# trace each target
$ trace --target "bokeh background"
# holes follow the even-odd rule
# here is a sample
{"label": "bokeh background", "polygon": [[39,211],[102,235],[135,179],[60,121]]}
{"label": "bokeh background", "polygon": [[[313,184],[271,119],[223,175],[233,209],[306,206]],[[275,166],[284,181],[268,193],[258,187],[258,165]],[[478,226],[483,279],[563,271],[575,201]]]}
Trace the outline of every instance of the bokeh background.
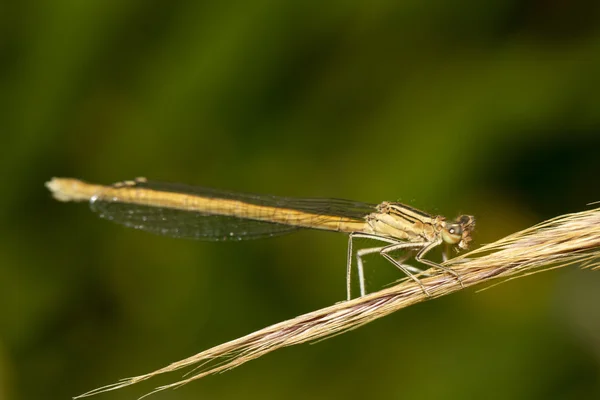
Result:
{"label": "bokeh background", "polygon": [[[477,216],[476,246],[554,216],[587,209],[587,203],[600,200],[600,16],[598,2],[552,0],[435,2],[410,1],[331,2],[251,1],[194,2],[82,1],[3,2],[0,8],[0,128],[2,132],[0,218],[0,399],[65,399],[124,377],[145,373],[260,328],[344,300],[346,237],[326,232],[304,232],[273,239],[240,243],[208,243],[171,239],[129,229],[98,219],[85,204],[62,204],[52,200],[43,183],[54,176],[70,176],[105,184],[138,176],[250,192],[288,196],[348,198],[368,202],[401,201],[448,218],[466,212]],[[454,398],[529,399],[600,398],[600,273],[571,267],[513,281],[480,293],[472,289],[406,309],[350,333],[323,342],[284,349],[229,372],[154,396],[158,399]],[[177,373],[97,398],[132,399],[182,376]],[[399,276],[389,265],[371,258],[366,267],[371,291]]]}

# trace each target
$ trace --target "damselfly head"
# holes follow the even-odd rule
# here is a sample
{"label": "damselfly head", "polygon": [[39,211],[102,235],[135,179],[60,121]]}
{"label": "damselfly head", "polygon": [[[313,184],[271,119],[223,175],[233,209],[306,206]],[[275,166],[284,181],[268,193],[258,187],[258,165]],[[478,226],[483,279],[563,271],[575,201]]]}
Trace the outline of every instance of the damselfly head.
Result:
{"label": "damselfly head", "polygon": [[453,222],[451,223],[446,223],[442,231],[442,238],[447,244],[457,245],[460,249],[464,250],[468,249],[469,243],[472,240],[471,233],[475,225],[475,217],[467,215],[462,215]]}

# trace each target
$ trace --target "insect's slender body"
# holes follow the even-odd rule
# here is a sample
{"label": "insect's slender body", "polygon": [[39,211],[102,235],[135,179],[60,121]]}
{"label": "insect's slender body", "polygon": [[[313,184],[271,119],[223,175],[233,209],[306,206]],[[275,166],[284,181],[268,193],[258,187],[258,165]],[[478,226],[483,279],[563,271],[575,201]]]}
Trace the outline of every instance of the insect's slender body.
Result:
{"label": "insect's slender body", "polygon": [[389,254],[402,249],[416,251],[415,259],[421,263],[458,276],[454,271],[422,257],[431,249],[443,243],[466,249],[471,239],[470,234],[474,226],[474,217],[462,216],[450,223],[440,216],[432,216],[401,203],[385,202],[378,205],[335,199],[298,199],[282,197],[243,194],[169,183],[150,182],[143,178],[119,183],[109,186],[90,184],[75,179],[55,178],[47,184],[57,200],[68,201],[90,201],[91,208],[105,218],[134,228],[174,237],[185,237],[206,240],[237,240],[278,235],[301,228],[308,228],[349,233],[347,272],[347,297],[351,297],[351,277],[353,253],[353,238],[366,238],[384,242],[383,246],[361,249],[356,252],[361,295],[366,294],[362,257],[368,254],[379,253],[417,282],[427,291],[413,273],[422,271],[403,263],[412,253],[398,260]]}

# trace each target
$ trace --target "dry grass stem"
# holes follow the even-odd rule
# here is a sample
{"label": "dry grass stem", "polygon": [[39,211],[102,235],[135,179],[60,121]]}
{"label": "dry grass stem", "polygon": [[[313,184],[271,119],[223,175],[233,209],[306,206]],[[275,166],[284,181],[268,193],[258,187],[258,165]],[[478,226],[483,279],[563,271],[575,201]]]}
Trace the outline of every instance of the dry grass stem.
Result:
{"label": "dry grass stem", "polygon": [[[422,277],[422,282],[432,295],[428,298],[416,283],[409,279],[389,288],[349,301],[342,302],[268,327],[245,336],[214,347],[150,373],[122,380],[117,383],[93,390],[80,396],[84,397],[125,387],[148,379],[157,375],[189,367],[195,367],[177,382],[159,387],[149,394],[171,388],[175,388],[206,376],[228,370],[280,348],[307,342],[321,340],[359,327],[410,305],[449,294],[463,289],[454,276],[444,274],[430,277]],[[561,216],[516,233],[448,261],[445,265],[451,267],[460,274],[464,287],[475,286],[499,278],[512,278],[537,271],[575,264],[594,269],[600,265],[600,208],[592,210]]]}

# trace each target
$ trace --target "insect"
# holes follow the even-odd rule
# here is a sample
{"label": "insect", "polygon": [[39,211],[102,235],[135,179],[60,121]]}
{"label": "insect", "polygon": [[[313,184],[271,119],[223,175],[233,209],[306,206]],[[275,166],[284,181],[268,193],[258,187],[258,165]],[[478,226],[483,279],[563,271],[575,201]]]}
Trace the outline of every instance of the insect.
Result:
{"label": "insect", "polygon": [[[148,181],[144,178],[121,182],[109,186],[93,184],[70,178],[54,178],[46,184],[56,199],[63,201],[89,201],[91,208],[103,218],[134,228],[172,237],[191,238],[210,241],[239,240],[274,236],[305,228],[348,233],[347,282],[347,299],[351,299],[351,282],[354,239],[365,238],[380,242],[379,246],[360,249],[355,253],[361,297],[366,294],[363,263],[363,256],[378,253],[420,285],[424,292],[429,295],[428,291],[414,274],[424,271],[404,263],[412,254],[417,262],[453,275],[460,281],[460,276],[453,270],[425,258],[429,251],[444,243],[460,250],[467,250],[475,224],[474,216],[463,215],[450,222],[441,216],[434,216],[397,202],[383,202],[378,205],[338,199],[307,199],[238,193],[180,184]],[[400,258],[394,258],[391,253],[404,249],[409,250]]]}

